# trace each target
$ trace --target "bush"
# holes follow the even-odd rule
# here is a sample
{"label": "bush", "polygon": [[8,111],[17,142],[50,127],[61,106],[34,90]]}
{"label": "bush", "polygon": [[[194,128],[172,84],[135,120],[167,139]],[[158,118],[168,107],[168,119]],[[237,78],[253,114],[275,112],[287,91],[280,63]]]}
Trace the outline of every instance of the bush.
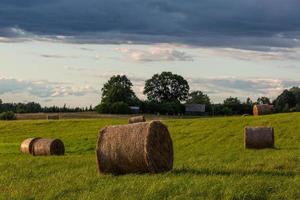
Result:
{"label": "bush", "polygon": [[111,103],[110,110],[112,114],[129,114],[131,111],[127,103],[121,102],[117,102],[112,104]]}
{"label": "bush", "polygon": [[9,111],[7,112],[1,113],[0,116],[0,120],[16,120],[16,116],[14,112]]}
{"label": "bush", "polygon": [[140,107],[143,113],[149,113],[156,114],[158,113],[163,114],[167,114],[171,115],[176,114],[181,114],[185,112],[185,106],[183,105],[179,102],[162,102],[162,103],[154,101],[146,101],[142,103],[141,102]]}
{"label": "bush", "polygon": [[127,114],[131,113],[131,111],[127,103],[121,102],[117,102],[115,103],[102,103],[97,106],[95,108],[98,113],[113,114]]}
{"label": "bush", "polygon": [[100,104],[95,107],[96,112],[101,113],[110,113],[110,108],[111,104],[107,103],[102,103]]}

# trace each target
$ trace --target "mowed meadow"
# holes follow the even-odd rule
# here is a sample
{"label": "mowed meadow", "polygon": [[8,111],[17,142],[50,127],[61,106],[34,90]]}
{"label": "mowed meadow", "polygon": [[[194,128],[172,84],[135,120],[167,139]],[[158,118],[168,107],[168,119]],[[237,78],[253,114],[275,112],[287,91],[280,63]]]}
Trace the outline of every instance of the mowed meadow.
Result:
{"label": "mowed meadow", "polygon": [[[95,148],[98,131],[103,127],[107,125],[128,123],[126,119],[114,118],[50,121],[44,120],[0,121],[0,199],[252,199],[300,199],[300,113],[290,113],[257,117],[247,116],[188,119],[164,119],[163,121],[168,127],[173,140],[174,150],[174,169],[168,173],[156,174],[133,174],[118,176],[98,174],[96,165]],[[41,157],[34,157],[30,155],[24,155],[19,152],[19,146],[22,140],[31,137],[60,138],[65,142],[66,153],[64,156]],[[272,125],[275,129],[275,149],[253,150],[244,149],[244,126]]]}

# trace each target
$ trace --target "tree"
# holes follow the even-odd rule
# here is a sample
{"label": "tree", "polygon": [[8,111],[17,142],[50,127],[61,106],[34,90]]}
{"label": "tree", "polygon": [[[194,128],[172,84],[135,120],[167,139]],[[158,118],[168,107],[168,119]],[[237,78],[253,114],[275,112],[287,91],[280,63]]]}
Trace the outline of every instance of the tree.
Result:
{"label": "tree", "polygon": [[152,76],[152,78],[146,81],[144,90],[143,94],[147,95],[148,100],[152,101],[163,102],[179,102],[184,101],[188,98],[189,88],[188,82],[181,76],[176,74],[172,74],[171,72],[163,72],[160,74],[156,74]]}
{"label": "tree", "polygon": [[107,83],[105,83],[102,89],[102,98],[101,102],[110,103],[123,102],[129,105],[135,104],[138,100],[135,94],[132,89],[132,84],[130,80],[124,75],[113,75]]}
{"label": "tree", "polygon": [[240,100],[236,97],[230,97],[224,100],[224,107],[225,107],[229,108],[232,112],[232,114],[242,114],[243,112],[243,107]]}
{"label": "tree", "polygon": [[2,99],[0,99],[0,106],[3,102]]}
{"label": "tree", "polygon": [[267,97],[260,97],[257,99],[257,103],[260,104],[271,104],[271,102],[269,98]]}
{"label": "tree", "polygon": [[191,103],[200,104],[210,105],[211,104],[210,99],[208,96],[208,95],[205,94],[200,91],[194,91],[189,94],[189,99],[188,97],[187,103]]}
{"label": "tree", "polygon": [[235,97],[230,97],[224,100],[224,105],[229,106],[233,106],[242,104],[241,103],[241,102],[237,97],[233,98]]}
{"label": "tree", "polygon": [[290,89],[290,93],[291,91],[294,95],[296,99],[297,104],[300,104],[300,88],[298,87],[294,87]]}
{"label": "tree", "polygon": [[246,100],[246,104],[250,105],[254,104],[253,103],[250,97],[249,96]]}
{"label": "tree", "polygon": [[279,112],[283,111],[287,111],[287,110],[296,106],[296,98],[292,91],[286,90],[284,90],[276,99],[274,102],[275,106],[275,110]]}

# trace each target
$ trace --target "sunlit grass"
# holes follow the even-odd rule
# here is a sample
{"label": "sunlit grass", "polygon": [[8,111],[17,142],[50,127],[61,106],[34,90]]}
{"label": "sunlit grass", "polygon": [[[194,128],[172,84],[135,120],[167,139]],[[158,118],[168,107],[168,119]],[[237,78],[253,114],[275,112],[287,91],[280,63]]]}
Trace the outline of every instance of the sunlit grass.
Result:
{"label": "sunlit grass", "polygon": [[[127,123],[126,119],[69,120],[55,121],[26,121],[0,122],[0,199],[300,199],[300,113],[272,115],[260,117],[233,117],[190,119],[177,119],[163,120],[168,126],[174,142],[175,154],[174,170],[168,173],[153,175],[146,174],[142,175],[133,174],[121,176],[99,175],[97,171],[94,151],[98,132],[104,125]],[[66,155],[57,157],[33,157],[29,155],[23,155],[19,153],[19,144],[24,138],[37,136],[49,138],[59,138],[64,141],[66,149]],[[270,125],[275,127],[275,143],[276,148],[260,150],[245,150],[243,144],[243,126],[255,126],[257,125]]]}

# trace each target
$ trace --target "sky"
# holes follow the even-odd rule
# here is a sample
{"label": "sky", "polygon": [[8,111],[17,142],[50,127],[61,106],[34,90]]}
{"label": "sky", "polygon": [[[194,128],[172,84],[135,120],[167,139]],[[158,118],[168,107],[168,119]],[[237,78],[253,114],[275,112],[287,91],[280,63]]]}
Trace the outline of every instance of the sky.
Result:
{"label": "sky", "polygon": [[300,25],[300,1],[296,0],[204,0],[200,1],[192,0],[183,1],[177,0],[85,0],[28,0],[24,1],[12,0],[0,0],[0,98],[5,102],[27,102],[34,101],[46,106],[56,105],[83,106],[96,105],[100,102],[102,85],[113,75],[120,74],[127,75],[134,85],[133,89],[141,99],[145,99],[143,92],[144,82],[154,74],[169,71],[183,76],[189,83],[191,90],[200,90],[209,95],[214,103],[221,102],[229,96],[239,97],[242,101],[249,97],[254,100],[261,96],[267,96],[273,99],[285,89],[294,86],[300,86]]}

